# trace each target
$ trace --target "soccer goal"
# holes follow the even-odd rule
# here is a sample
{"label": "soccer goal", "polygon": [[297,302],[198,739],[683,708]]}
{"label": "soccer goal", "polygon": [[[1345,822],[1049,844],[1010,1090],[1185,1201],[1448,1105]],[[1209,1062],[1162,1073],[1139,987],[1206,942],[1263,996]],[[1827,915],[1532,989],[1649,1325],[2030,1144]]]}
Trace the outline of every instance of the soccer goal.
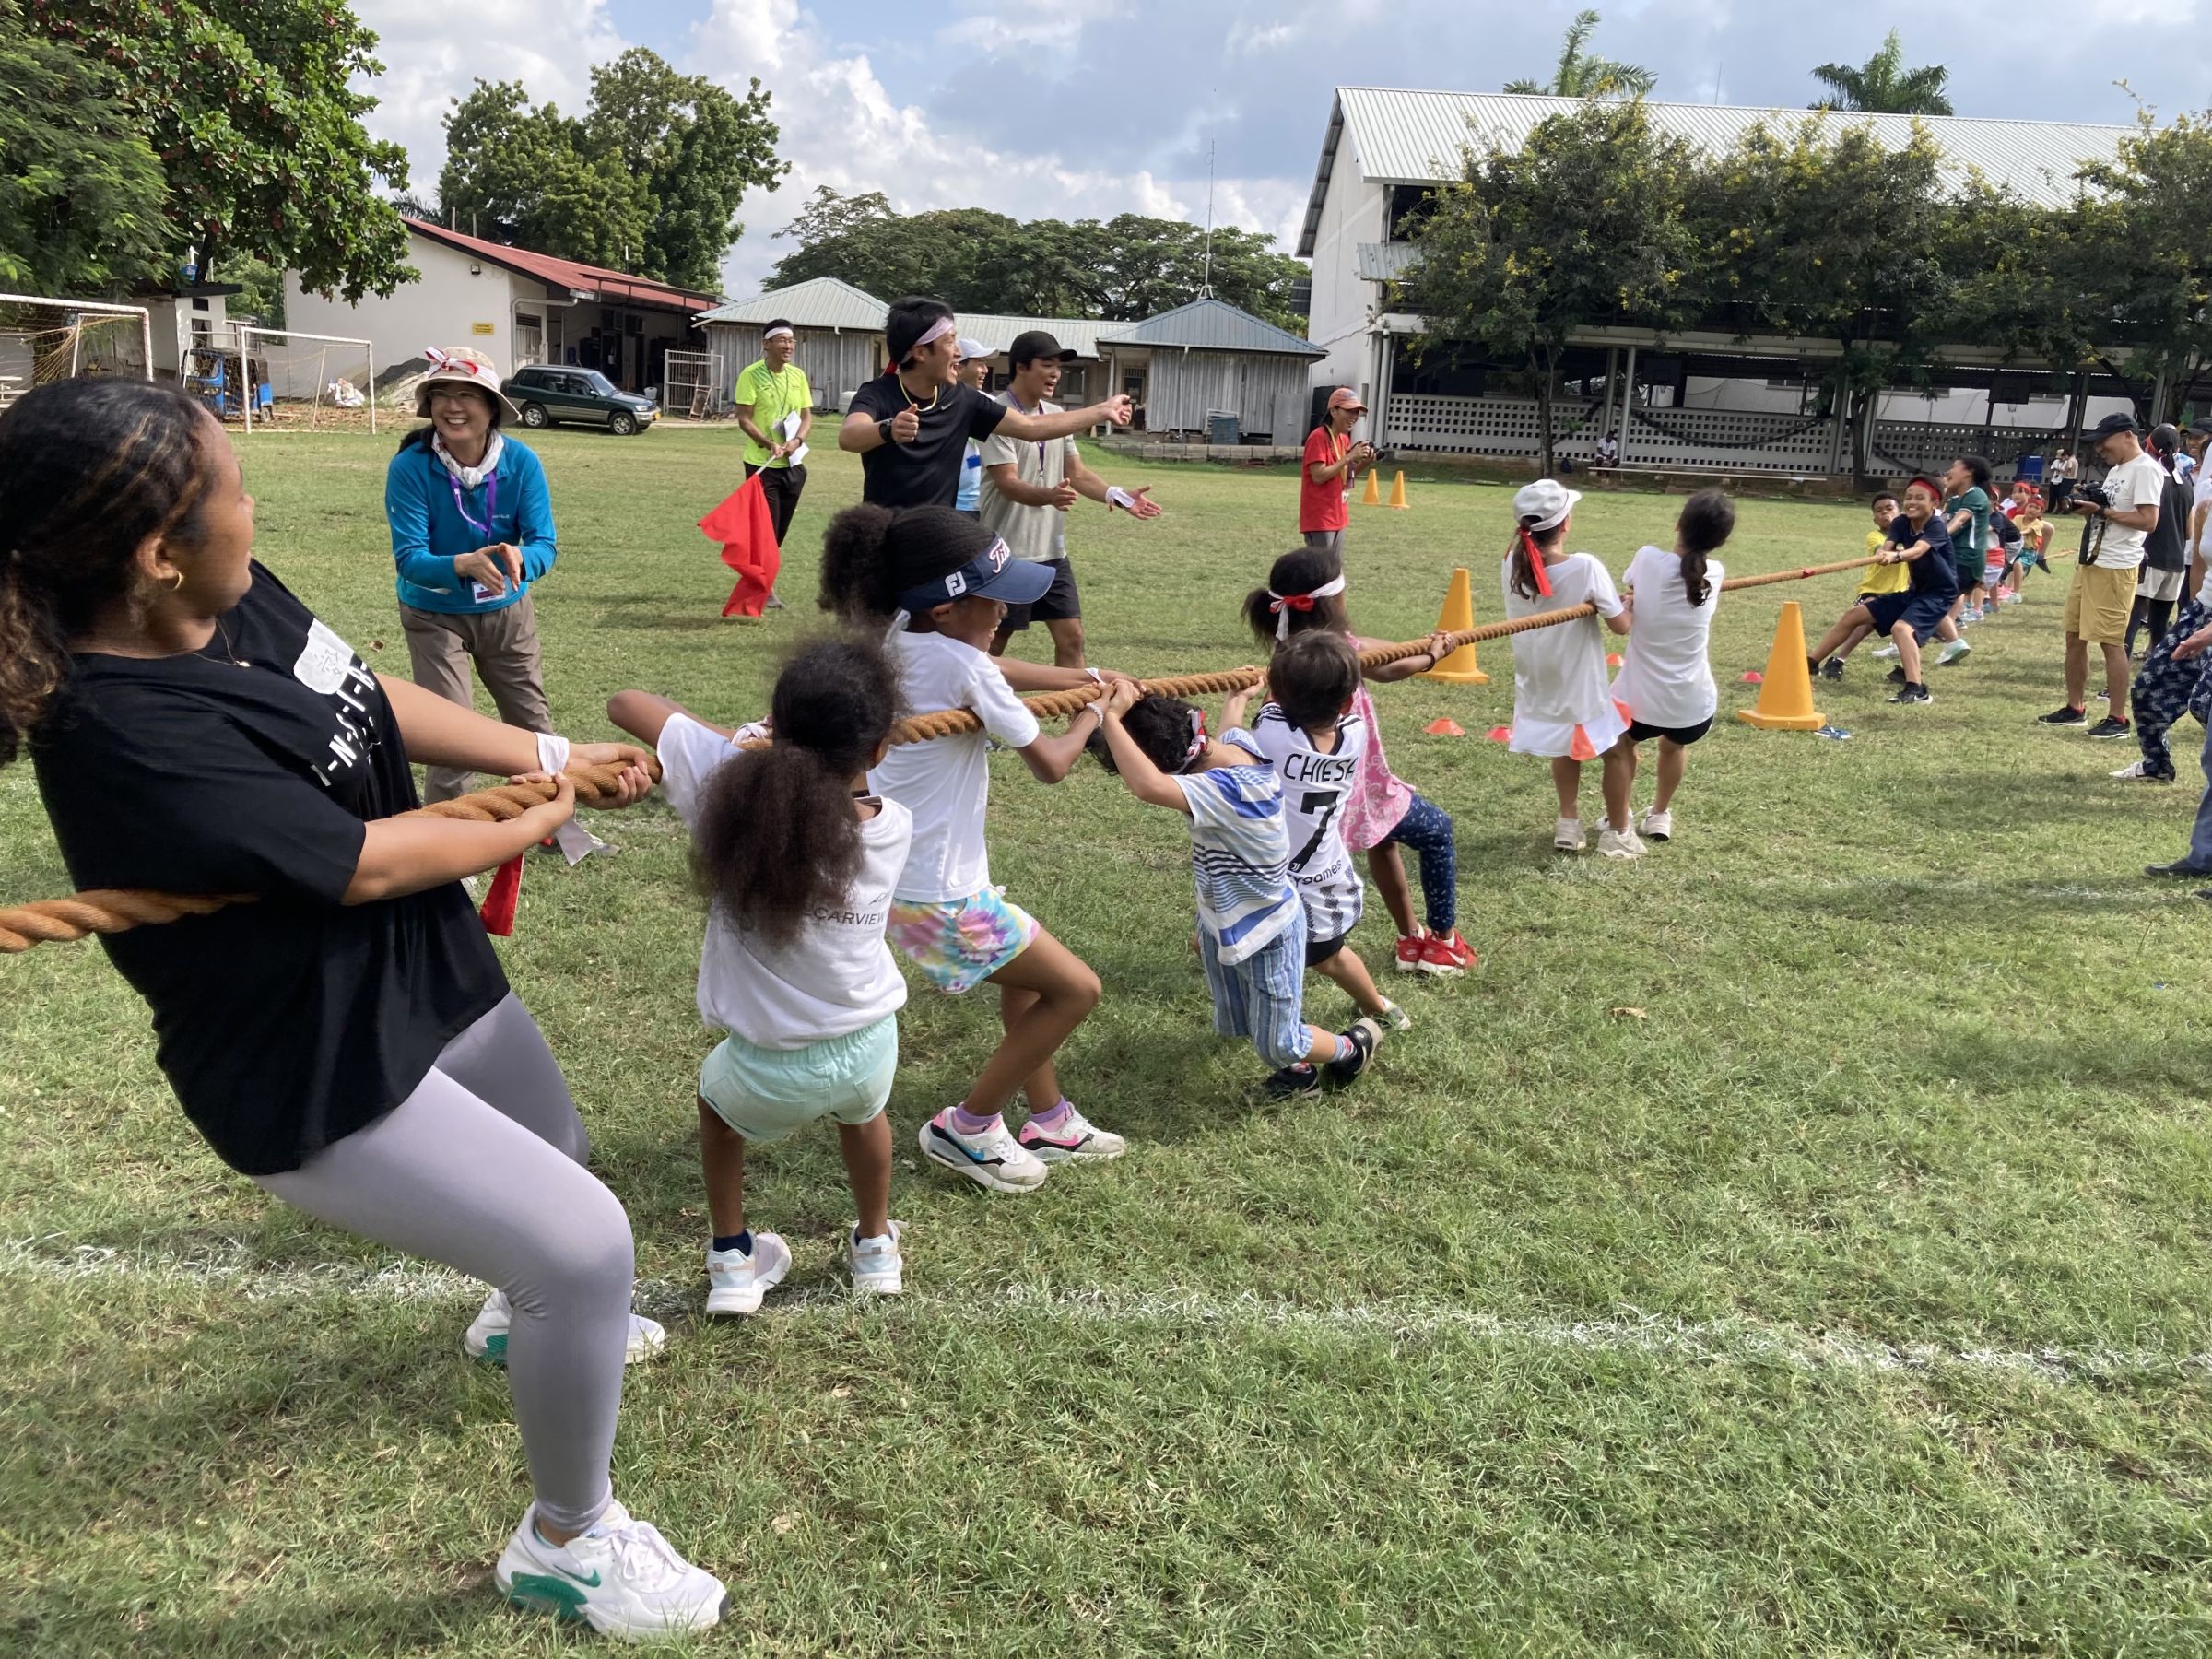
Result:
{"label": "soccer goal", "polygon": [[237,381],[242,392],[242,418],[246,433],[277,431],[377,431],[377,418],[372,345],[368,339],[324,335],[250,324],[235,326]]}
{"label": "soccer goal", "polygon": [[150,314],[146,307],[72,300],[68,298],[0,293],[0,409],[37,385],[88,374],[119,374],[133,378],[151,378],[152,340]]}
{"label": "soccer goal", "polygon": [[665,353],[661,406],[664,414],[693,419],[706,419],[714,410],[711,354],[670,349]]}

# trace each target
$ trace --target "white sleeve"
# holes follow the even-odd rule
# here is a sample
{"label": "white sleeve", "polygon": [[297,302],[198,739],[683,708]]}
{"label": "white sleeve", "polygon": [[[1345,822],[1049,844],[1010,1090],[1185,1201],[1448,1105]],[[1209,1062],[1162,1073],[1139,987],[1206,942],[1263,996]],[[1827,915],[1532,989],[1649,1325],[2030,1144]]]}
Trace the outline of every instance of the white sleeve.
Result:
{"label": "white sleeve", "polygon": [[1039,738],[1041,730],[1035,716],[1015,693],[993,661],[980,653],[969,678],[967,706],[982,720],[989,735],[1006,747],[1024,749]]}
{"label": "white sleeve", "polygon": [[2129,500],[2124,504],[2132,509],[2160,502],[2162,497],[2164,474],[2154,461],[2145,465],[2132,466],[2127,483]]}
{"label": "white sleeve", "polygon": [[1581,555],[1589,563],[1589,588],[1588,600],[1595,606],[1600,616],[1608,618],[1620,615],[1623,606],[1609,572],[1602,561],[1593,555]]}
{"label": "white sleeve", "polygon": [[1194,835],[1204,830],[1218,827],[1237,815],[1224,798],[1218,781],[1211,772],[1194,775],[1174,775],[1172,780],[1182,791],[1194,826]]}
{"label": "white sleeve", "polygon": [[688,829],[696,829],[704,786],[712,773],[740,752],[735,745],[685,714],[672,714],[663,726],[656,751],[663,768],[662,788],[666,799]]}

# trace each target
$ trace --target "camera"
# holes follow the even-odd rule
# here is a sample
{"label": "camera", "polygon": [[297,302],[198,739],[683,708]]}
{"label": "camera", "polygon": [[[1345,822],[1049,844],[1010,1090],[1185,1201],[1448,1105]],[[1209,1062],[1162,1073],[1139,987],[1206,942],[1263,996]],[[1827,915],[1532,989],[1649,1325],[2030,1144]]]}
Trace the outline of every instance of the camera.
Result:
{"label": "camera", "polygon": [[2080,483],[2074,488],[2073,498],[2076,502],[2088,501],[2102,509],[2111,507],[2111,497],[2102,485],[2092,483]]}

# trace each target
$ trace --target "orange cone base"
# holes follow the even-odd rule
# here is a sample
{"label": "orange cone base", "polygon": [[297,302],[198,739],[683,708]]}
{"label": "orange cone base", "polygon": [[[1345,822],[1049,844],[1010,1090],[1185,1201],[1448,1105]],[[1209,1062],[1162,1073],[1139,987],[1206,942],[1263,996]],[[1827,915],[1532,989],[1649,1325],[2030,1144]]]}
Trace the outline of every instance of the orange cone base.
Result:
{"label": "orange cone base", "polygon": [[1783,605],[1771,653],[1763,677],[1756,707],[1738,712],[1739,721],[1761,730],[1815,731],[1826,724],[1825,717],[1814,709],[1800,603],[1792,600]]}
{"label": "orange cone base", "polygon": [[1413,677],[1453,684],[1483,686],[1490,683],[1490,677],[1485,671],[1476,668],[1468,670],[1432,669],[1418,675]]}
{"label": "orange cone base", "polygon": [[1742,710],[1736,714],[1740,721],[1759,729],[1812,731],[1819,729],[1827,724],[1824,716],[1818,712],[1800,715],[1765,715],[1755,710]]}
{"label": "orange cone base", "polygon": [[[1439,615],[1438,630],[1448,633],[1469,630],[1474,627],[1470,572],[1465,567],[1454,569],[1444,603]],[[1477,649],[1468,643],[1449,653],[1441,663],[1415,677],[1451,684],[1481,686],[1489,684],[1489,676],[1479,668]]]}

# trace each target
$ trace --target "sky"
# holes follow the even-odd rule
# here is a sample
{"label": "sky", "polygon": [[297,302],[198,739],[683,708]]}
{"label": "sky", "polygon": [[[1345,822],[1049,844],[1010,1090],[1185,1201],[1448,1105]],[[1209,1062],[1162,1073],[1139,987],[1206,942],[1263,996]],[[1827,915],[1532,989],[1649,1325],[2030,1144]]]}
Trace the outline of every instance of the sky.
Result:
{"label": "sky", "polygon": [[[849,194],[881,189],[900,212],[975,205],[1022,218],[1106,217],[1127,211],[1204,221],[1211,146],[1216,220],[1274,233],[1290,252],[1338,84],[1490,91],[1515,76],[1547,79],[1579,0],[946,0],[927,7],[880,0],[353,0],[357,14],[380,35],[384,73],[363,88],[380,100],[366,124],[408,148],[413,189],[430,197],[443,157],[442,113],[474,79],[521,79],[534,99],[582,112],[590,66],[636,44],[742,92],[755,76],[770,90],[790,177],[744,203],[745,232],[724,264],[725,291],[749,297],[793,243],[774,238],[820,184]],[[1958,114],[2124,124],[2145,104],[2165,116],[2203,108],[2212,92],[2211,0],[1954,0],[1947,6],[1871,4],[1812,7],[1778,0],[1604,0],[1594,51],[1653,69],[1660,100],[1802,108],[1819,93],[1808,71],[1822,62],[1864,63],[1898,27],[1909,65],[1945,63]]]}

